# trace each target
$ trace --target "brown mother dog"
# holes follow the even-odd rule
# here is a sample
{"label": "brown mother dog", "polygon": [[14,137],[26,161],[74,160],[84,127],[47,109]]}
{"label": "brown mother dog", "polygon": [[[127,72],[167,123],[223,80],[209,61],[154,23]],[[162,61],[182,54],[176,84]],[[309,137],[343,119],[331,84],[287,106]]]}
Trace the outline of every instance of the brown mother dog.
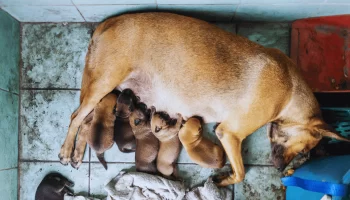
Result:
{"label": "brown mother dog", "polygon": [[242,140],[265,124],[271,122],[276,122],[276,130],[285,134],[271,134],[272,152],[278,150],[278,154],[272,153],[280,162],[275,162],[276,168],[283,168],[296,155],[300,152],[306,152],[315,146],[323,136],[332,137],[338,136],[329,130],[322,119],[318,104],[312,92],[299,73],[294,63],[279,50],[266,48],[240,36],[234,35],[204,21],[178,15],[166,13],[141,13],[139,14],[127,14],[106,20],[98,26],[91,39],[86,59],[81,90],[80,107],[71,115],[71,122],[66,139],[60,152],[61,163],[66,164],[71,161],[71,154],[74,149],[74,141],[79,127],[84,119],[102,98],[116,87],[120,89],[130,88],[137,94],[146,105],[155,107],[172,115],[179,112],[185,119],[197,115],[202,116],[205,122],[221,122],[215,131],[225,150],[233,170],[232,174],[219,180],[218,185],[224,186],[242,181],[245,175],[244,167],[241,154],[241,146]]}

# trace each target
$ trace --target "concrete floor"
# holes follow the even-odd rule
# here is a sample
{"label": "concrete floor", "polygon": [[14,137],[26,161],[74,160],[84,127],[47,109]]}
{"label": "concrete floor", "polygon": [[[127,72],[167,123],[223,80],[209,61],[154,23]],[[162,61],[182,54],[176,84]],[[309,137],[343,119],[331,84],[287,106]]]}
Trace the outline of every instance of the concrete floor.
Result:
{"label": "concrete floor", "polygon": [[[125,154],[120,152],[115,146],[106,153],[106,158],[108,165],[107,172],[97,161],[95,154],[88,149],[86,150],[83,164],[77,171],[70,166],[64,166],[59,163],[57,155],[65,138],[71,113],[77,108],[79,101],[79,92],[85,56],[91,34],[96,25],[91,23],[23,23],[22,28],[22,59],[20,89],[20,140],[19,147],[20,161],[19,165],[20,169],[19,178],[20,182],[19,199],[30,200],[34,199],[35,189],[45,175],[50,172],[55,171],[59,172],[75,182],[74,192],[94,196],[102,196],[106,194],[103,188],[105,183],[118,174],[121,169],[134,170],[134,153]],[[245,140],[242,151],[246,168],[246,177],[243,182],[235,185],[232,190],[236,199],[284,199],[284,192],[281,187],[280,174],[271,165],[270,158],[270,146],[266,135],[265,126]],[[243,35],[254,41],[258,42],[265,46],[278,48],[288,54],[290,33],[288,24],[217,24],[221,27],[229,31]],[[194,186],[202,183],[211,175],[220,171],[227,171],[229,166],[219,170],[204,169],[193,163],[188,157],[186,152],[182,151],[178,162],[178,166],[187,186]],[[213,124],[208,124],[205,131],[212,138],[217,141],[216,137],[212,131]]]}

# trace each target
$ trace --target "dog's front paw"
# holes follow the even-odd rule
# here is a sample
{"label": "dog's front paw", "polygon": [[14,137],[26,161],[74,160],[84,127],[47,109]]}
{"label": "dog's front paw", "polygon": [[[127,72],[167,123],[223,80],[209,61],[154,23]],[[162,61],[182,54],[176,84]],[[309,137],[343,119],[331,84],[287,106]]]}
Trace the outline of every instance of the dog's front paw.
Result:
{"label": "dog's front paw", "polygon": [[75,149],[73,157],[71,159],[71,166],[76,169],[78,169],[82,163],[83,155],[83,153],[81,153],[76,150]]}
{"label": "dog's front paw", "polygon": [[237,177],[235,173],[234,173],[225,172],[213,177],[212,179],[218,187],[223,187],[237,183],[242,181],[244,179],[240,177]]}
{"label": "dog's front paw", "polygon": [[60,152],[58,156],[60,160],[60,163],[64,165],[68,165],[70,163],[71,159],[71,157],[73,149],[73,145],[62,145]]}

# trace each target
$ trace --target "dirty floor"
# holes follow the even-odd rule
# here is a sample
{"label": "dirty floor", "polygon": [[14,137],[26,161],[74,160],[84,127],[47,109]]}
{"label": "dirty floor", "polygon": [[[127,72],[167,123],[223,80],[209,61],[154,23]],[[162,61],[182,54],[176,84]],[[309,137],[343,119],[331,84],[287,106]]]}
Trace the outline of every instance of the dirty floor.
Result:
{"label": "dirty floor", "polygon": [[[78,171],[69,166],[64,166],[59,163],[58,156],[61,145],[65,138],[71,113],[77,108],[79,101],[80,85],[85,56],[92,31],[96,25],[91,23],[22,23],[21,52],[20,111],[20,139],[19,147],[20,161],[19,166],[20,170],[19,177],[20,184],[19,191],[19,200],[33,200],[36,187],[47,173],[55,171],[59,172],[75,182],[74,192],[92,196],[105,196],[103,185],[122,170],[134,170],[134,153],[121,153],[115,145],[105,154],[108,165],[107,172],[98,162],[95,154],[87,148],[85,152],[84,161]],[[270,158],[270,146],[266,135],[265,126],[246,139],[242,151],[246,168],[246,177],[243,182],[235,185],[231,188],[235,198],[240,200],[249,199],[284,199],[284,193],[281,188],[280,175],[271,165]],[[218,23],[217,25],[228,31],[243,35],[265,46],[278,48],[288,54],[290,33],[288,24],[226,24]],[[220,171],[225,171],[229,169],[229,164],[224,169],[216,170],[202,168],[192,162],[183,150],[177,163],[181,174],[187,186],[194,186],[202,183],[211,175]],[[208,124],[205,131],[213,140],[218,141],[212,130],[213,124]]]}

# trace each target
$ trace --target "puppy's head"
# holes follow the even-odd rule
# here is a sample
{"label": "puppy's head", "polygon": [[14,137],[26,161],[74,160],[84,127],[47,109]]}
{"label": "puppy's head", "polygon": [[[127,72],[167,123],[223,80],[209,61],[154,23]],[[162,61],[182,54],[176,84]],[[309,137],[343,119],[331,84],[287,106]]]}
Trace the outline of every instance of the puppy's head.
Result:
{"label": "puppy's head", "polygon": [[149,129],[149,125],[150,111],[144,103],[138,103],[135,107],[129,118],[130,125],[135,134],[136,131],[139,130],[147,128]]}
{"label": "puppy's head", "polygon": [[126,118],[130,116],[134,109],[134,104],[138,103],[136,102],[136,98],[137,99],[135,95],[132,90],[128,89],[126,89],[122,91],[122,92],[119,96],[117,102],[116,112],[116,116],[123,118]]}
{"label": "puppy's head", "polygon": [[[156,112],[156,111],[155,107],[151,107],[151,129],[153,133],[157,133],[163,130],[170,128],[170,126],[174,125],[174,120],[172,120],[168,114],[164,112]],[[175,122],[176,124],[176,121]]]}
{"label": "puppy's head", "polygon": [[350,141],[344,138],[333,132],[331,128],[320,119],[312,119],[306,124],[294,124],[272,123],[269,124],[267,133],[271,143],[271,149],[272,161],[274,165],[278,170],[283,171],[286,166],[293,160],[293,158],[299,154],[304,154],[308,153],[311,149],[315,147],[322,138],[323,137],[328,137],[336,139],[350,142]]}

